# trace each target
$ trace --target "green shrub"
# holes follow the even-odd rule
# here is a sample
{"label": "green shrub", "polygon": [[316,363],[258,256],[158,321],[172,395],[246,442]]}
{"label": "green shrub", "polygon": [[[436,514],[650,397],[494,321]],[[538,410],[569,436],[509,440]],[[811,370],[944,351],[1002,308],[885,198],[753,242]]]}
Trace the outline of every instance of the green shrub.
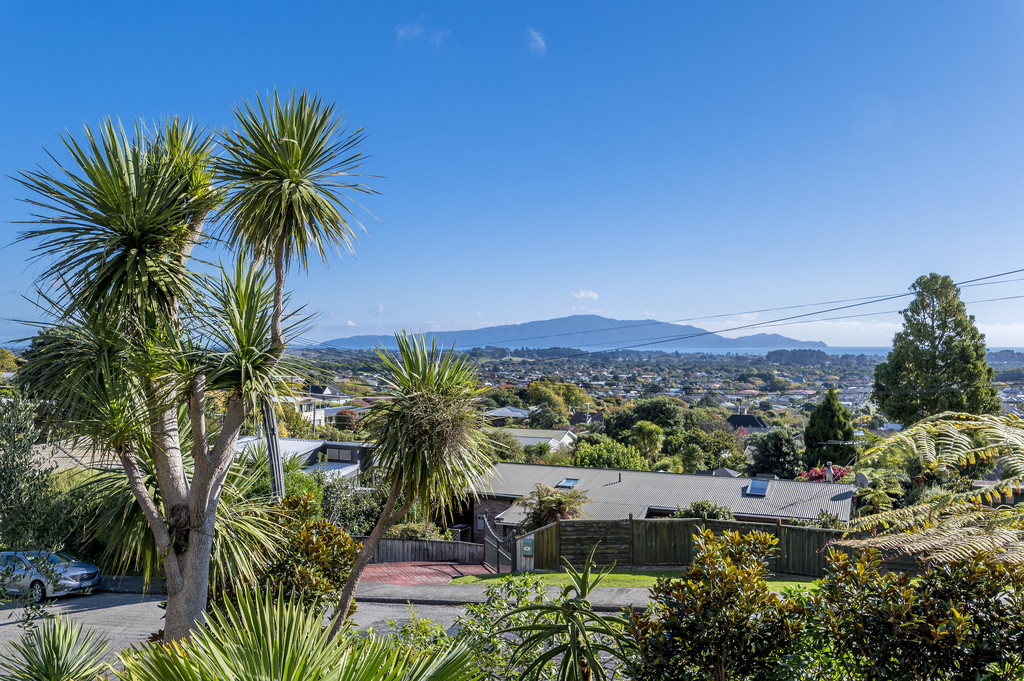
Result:
{"label": "green shrub", "polygon": [[682,681],[775,678],[780,663],[791,649],[801,628],[796,603],[773,594],[767,584],[768,564],[778,540],[770,534],[755,531],[742,536],[735,532],[726,532],[717,537],[708,529],[695,534],[695,556],[679,580],[660,579],[652,590],[652,603],[643,614],[632,614],[626,637],[639,651],[628,667],[632,678],[647,681]]}
{"label": "green shrub", "polygon": [[804,666],[811,660],[821,673],[842,674],[843,678],[924,680],[941,679],[991,679],[1018,678],[1024,668],[1021,656],[1024,643],[1024,604],[1021,600],[1024,577],[1018,570],[988,558],[930,566],[917,577],[902,573],[886,573],[881,570],[881,554],[870,549],[855,557],[836,551],[830,552],[828,574],[821,581],[821,588],[802,599],[806,631]]}
{"label": "green shrub", "polygon": [[670,516],[674,518],[702,518],[714,520],[734,520],[734,515],[731,509],[724,505],[708,500],[699,500],[691,503],[685,508],[679,508]]}
{"label": "green shrub", "polygon": [[590,444],[583,442],[577,443],[571,462],[573,466],[644,471],[649,470],[649,464],[636,448],[630,446],[628,447],[617,442],[610,441],[602,444]]}
{"label": "green shrub", "polygon": [[376,488],[361,488],[357,480],[350,478],[331,477],[319,471],[312,474],[322,491],[322,513],[324,518],[341,527],[354,536],[365,536],[369,534],[380,516],[386,501],[386,493]]}
{"label": "green shrub", "polygon": [[420,540],[453,540],[452,531],[443,529],[432,522],[415,522],[410,522],[398,523],[389,528],[385,536],[390,538]]}
{"label": "green shrub", "polygon": [[[350,571],[362,546],[340,527],[320,517],[320,508],[312,494],[296,497],[287,497],[282,501],[280,518],[285,541],[271,561],[260,570],[255,587],[258,592],[277,592],[285,599],[300,603],[310,611],[323,613],[337,602]],[[213,593],[210,605],[222,605],[226,602],[237,602],[238,588],[232,585],[222,592]]]}

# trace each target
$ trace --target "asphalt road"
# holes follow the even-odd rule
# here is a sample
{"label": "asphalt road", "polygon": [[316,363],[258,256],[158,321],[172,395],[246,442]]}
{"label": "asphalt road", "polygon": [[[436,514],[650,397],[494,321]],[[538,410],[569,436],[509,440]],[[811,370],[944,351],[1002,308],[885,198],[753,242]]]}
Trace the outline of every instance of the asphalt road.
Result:
{"label": "asphalt road", "polygon": [[[79,620],[110,640],[112,657],[118,650],[146,640],[153,633],[162,628],[163,611],[159,606],[162,597],[102,592],[94,594],[69,596],[55,600],[47,610],[53,614],[62,613]],[[361,630],[371,627],[380,632],[388,630],[387,621],[409,621],[408,606],[396,604],[357,602],[357,610],[353,619]],[[450,605],[422,605],[415,608],[417,616],[429,619],[449,629],[464,608]],[[7,641],[18,638],[23,632],[17,625],[16,612],[8,607],[0,608],[0,655],[8,651]]]}

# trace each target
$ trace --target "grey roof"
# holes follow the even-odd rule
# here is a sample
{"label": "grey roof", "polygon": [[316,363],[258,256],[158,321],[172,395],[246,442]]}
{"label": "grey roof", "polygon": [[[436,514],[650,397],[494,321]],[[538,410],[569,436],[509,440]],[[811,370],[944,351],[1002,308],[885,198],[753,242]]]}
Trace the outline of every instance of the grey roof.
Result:
{"label": "grey roof", "polygon": [[[299,457],[306,458],[319,449],[323,444],[324,440],[289,438],[279,438],[279,449],[282,460],[288,460],[295,457]],[[259,446],[259,444],[265,442],[265,438],[261,438],[254,436],[243,436],[238,438],[238,450],[240,451],[248,446]]]}
{"label": "grey roof", "polygon": [[485,416],[492,418],[527,418],[531,415],[529,409],[518,408],[510,406],[506,406],[486,412]]}
{"label": "grey roof", "polygon": [[566,445],[561,441],[568,435],[570,435],[570,441],[574,441],[576,436],[571,430],[547,429],[500,428],[484,428],[485,431],[495,431],[499,430],[507,433],[513,436],[521,446],[528,446],[543,443],[558,443],[554,447]]}
{"label": "grey roof", "polygon": [[[673,510],[701,500],[708,500],[728,506],[737,516],[753,519],[816,519],[821,511],[826,510],[845,521],[851,518],[853,494],[857,488],[851,484],[772,480],[765,496],[747,496],[746,490],[751,478],[676,474],[669,473],[526,464],[498,463],[493,477],[481,487],[483,496],[518,498],[532,491],[536,483],[543,483],[553,487],[564,478],[578,478],[575,489],[586,490],[592,501],[584,507],[584,512],[594,519],[625,519],[631,514],[636,518],[646,518],[649,510]],[[503,522],[516,525],[522,517],[521,509],[514,506],[500,515]]]}

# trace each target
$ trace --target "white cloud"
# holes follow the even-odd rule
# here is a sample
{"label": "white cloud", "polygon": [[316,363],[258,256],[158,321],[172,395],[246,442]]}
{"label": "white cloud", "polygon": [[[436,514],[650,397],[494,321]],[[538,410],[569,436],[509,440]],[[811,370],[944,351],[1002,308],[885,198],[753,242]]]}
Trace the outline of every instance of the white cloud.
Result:
{"label": "white cloud", "polygon": [[479,311],[475,313],[477,318],[482,318],[484,315],[485,314],[481,311]]}
{"label": "white cloud", "polygon": [[416,23],[404,24],[396,26],[394,30],[396,37],[399,42],[414,40],[422,34],[423,28],[419,22]]}
{"label": "white cloud", "polygon": [[437,29],[431,31],[429,41],[432,47],[436,49],[451,35],[451,31],[447,29]]}
{"label": "white cloud", "polygon": [[353,321],[349,320],[347,321],[346,322],[346,326],[349,327],[355,327],[356,325]]}
{"label": "white cloud", "polygon": [[599,294],[592,290],[585,289],[581,289],[577,291],[572,291],[571,294],[575,299],[584,299],[599,300]]}
{"label": "white cloud", "polygon": [[528,45],[528,49],[536,54],[542,55],[546,54],[546,43],[544,35],[532,28],[528,28],[528,34],[529,38]]}
{"label": "white cloud", "polygon": [[382,303],[377,305],[377,306],[369,310],[370,314],[373,314],[377,316],[382,316],[386,314],[386,310]]}

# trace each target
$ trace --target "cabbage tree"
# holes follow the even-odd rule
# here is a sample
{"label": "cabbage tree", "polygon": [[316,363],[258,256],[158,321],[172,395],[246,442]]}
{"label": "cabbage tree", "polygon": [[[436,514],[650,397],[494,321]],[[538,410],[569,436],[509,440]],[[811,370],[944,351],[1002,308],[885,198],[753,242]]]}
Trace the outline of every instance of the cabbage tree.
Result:
{"label": "cabbage tree", "polygon": [[[54,160],[55,168],[21,172],[18,180],[29,193],[33,226],[18,237],[31,243],[44,273],[38,281],[41,299],[53,322],[23,368],[23,379],[35,396],[48,401],[75,439],[118,461],[147,522],[160,556],[167,594],[165,639],[185,638],[205,610],[218,507],[245,417],[261,397],[274,393],[287,370],[280,352],[286,333],[273,334],[275,293],[268,274],[257,272],[240,259],[227,269],[200,276],[190,265],[192,250],[203,240],[205,220],[224,198],[214,180],[211,138],[190,122],[173,119],[151,132],[138,122],[132,130],[107,119],[96,132],[87,127],[83,139],[63,135],[65,162]],[[213,392],[225,396],[223,416],[207,423],[207,405]],[[152,481],[147,481],[142,462],[152,459]]]}

